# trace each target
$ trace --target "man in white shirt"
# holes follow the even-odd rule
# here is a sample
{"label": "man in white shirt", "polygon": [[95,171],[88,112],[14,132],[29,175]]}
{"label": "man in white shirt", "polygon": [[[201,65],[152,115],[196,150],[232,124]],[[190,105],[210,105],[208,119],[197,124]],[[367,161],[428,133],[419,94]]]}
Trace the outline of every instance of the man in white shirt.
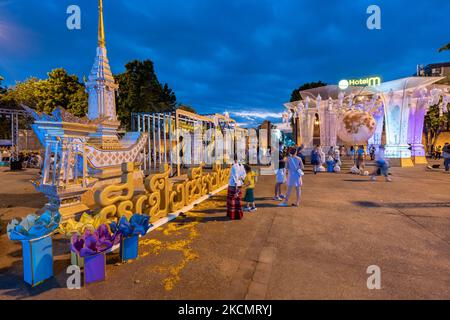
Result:
{"label": "man in white shirt", "polygon": [[242,200],[242,193],[241,188],[245,179],[246,175],[245,169],[243,165],[238,162],[237,156],[235,154],[234,163],[231,169],[227,197],[227,216],[232,220],[238,220],[242,219],[243,215]]}
{"label": "man in white shirt", "polygon": [[243,183],[244,179],[245,181],[246,174],[244,166],[236,161],[235,162],[231,169],[230,177],[229,182],[229,186],[236,187],[242,187]]}
{"label": "man in white shirt", "polygon": [[371,177],[371,181],[376,181],[376,178],[379,172],[382,176],[384,176],[387,182],[391,182],[392,181],[390,177],[389,176],[389,164],[385,157],[385,151],[384,147],[380,146],[378,150],[375,154],[376,168]]}

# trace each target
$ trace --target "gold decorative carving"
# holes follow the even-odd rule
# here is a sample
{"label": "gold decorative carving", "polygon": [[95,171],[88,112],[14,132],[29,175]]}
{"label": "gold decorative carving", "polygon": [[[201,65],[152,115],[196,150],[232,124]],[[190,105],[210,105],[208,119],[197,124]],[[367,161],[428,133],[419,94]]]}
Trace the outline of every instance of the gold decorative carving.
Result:
{"label": "gold decorative carving", "polygon": [[168,214],[170,210],[169,204],[170,200],[170,189],[169,182],[170,170],[168,165],[166,164],[163,169],[163,172],[151,175],[145,179],[145,183],[144,183],[146,191],[150,194],[149,198],[150,212],[150,216],[155,219],[161,216],[164,216]]}
{"label": "gold decorative carving", "polygon": [[137,214],[144,214],[145,210],[147,209],[148,197],[147,195],[138,195],[133,198],[133,201],[136,215]]}
{"label": "gold decorative carving", "polygon": [[162,172],[151,175],[144,180],[145,194],[141,192],[135,193],[134,179],[133,175],[134,167],[133,163],[122,164],[122,184],[107,186],[102,190],[96,193],[95,197],[96,203],[100,208],[98,212],[97,217],[103,221],[110,220],[116,220],[123,216],[129,218],[134,214],[146,214],[151,217],[150,221],[153,222],[165,217],[170,213],[178,211],[191,204],[200,198],[216,190],[227,183],[230,172],[230,168],[222,169],[221,165],[215,165],[212,172],[204,174],[202,166],[190,169],[186,180],[173,182],[169,179],[170,173],[170,169],[167,164],[162,168]]}
{"label": "gold decorative carving", "polygon": [[107,186],[103,190],[96,193],[95,196],[95,200],[97,204],[103,207],[112,205],[117,203],[123,201],[131,200],[134,194],[134,184],[133,180],[134,164],[132,163],[126,163],[122,165],[123,174],[122,175],[123,184]]}
{"label": "gold decorative carving", "polygon": [[186,205],[186,182],[179,182],[172,185],[170,197],[170,211],[173,212],[180,210]]}

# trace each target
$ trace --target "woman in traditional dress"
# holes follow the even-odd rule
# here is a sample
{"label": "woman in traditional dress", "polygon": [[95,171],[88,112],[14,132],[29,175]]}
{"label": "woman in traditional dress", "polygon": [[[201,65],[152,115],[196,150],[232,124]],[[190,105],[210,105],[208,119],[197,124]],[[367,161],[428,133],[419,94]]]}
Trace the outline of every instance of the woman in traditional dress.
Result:
{"label": "woman in traditional dress", "polygon": [[237,156],[235,154],[234,163],[231,169],[228,191],[227,196],[227,216],[232,220],[238,220],[242,219],[243,215],[242,200],[242,187],[246,174],[244,166],[238,162]]}
{"label": "woman in traditional dress", "polygon": [[302,160],[296,154],[296,149],[291,149],[289,153],[289,157],[286,163],[286,167],[288,171],[288,181],[287,183],[288,189],[286,197],[283,203],[280,204],[283,208],[288,206],[289,199],[291,194],[294,187],[296,187],[297,199],[296,203],[292,205],[299,208],[301,197],[302,178],[304,166]]}

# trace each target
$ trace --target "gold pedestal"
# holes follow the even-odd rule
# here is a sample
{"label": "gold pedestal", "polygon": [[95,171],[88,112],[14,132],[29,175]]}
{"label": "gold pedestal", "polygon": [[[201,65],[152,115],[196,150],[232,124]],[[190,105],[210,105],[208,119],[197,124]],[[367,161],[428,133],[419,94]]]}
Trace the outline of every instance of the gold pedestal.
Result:
{"label": "gold pedestal", "polygon": [[412,159],[410,158],[391,158],[387,160],[389,160],[390,166],[395,167],[400,167],[405,168],[410,167],[414,167],[414,164]]}
{"label": "gold pedestal", "polygon": [[428,165],[428,162],[425,156],[415,156],[414,158],[413,156],[413,161],[415,165]]}

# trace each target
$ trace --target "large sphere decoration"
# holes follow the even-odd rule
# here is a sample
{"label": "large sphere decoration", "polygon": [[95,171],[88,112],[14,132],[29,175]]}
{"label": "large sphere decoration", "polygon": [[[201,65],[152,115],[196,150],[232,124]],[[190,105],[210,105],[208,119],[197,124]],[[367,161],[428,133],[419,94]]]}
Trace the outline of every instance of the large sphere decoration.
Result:
{"label": "large sphere decoration", "polygon": [[364,111],[358,110],[347,110],[339,119],[338,136],[344,143],[348,143],[354,145],[367,143],[368,140],[373,137],[376,129],[376,121],[370,113]]}

